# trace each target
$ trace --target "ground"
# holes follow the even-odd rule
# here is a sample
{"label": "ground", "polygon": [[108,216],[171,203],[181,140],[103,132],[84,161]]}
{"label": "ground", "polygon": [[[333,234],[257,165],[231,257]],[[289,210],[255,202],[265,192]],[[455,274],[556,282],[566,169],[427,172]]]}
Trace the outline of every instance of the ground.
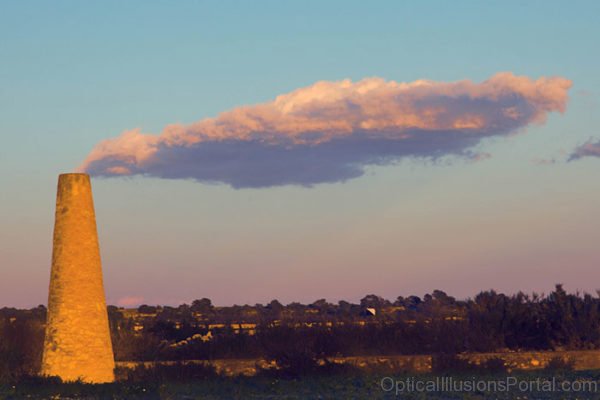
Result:
{"label": "ground", "polygon": [[[395,393],[395,389],[390,390],[392,381],[405,381],[411,377],[404,375],[395,375],[390,378],[377,374],[349,374],[309,377],[298,379],[280,379],[260,377],[216,378],[188,382],[136,383],[121,382],[112,384],[96,385],[78,384],[62,384],[33,379],[16,385],[0,386],[0,399],[7,399],[182,399],[201,399],[205,400],[222,399],[253,399],[260,400],[289,399],[424,399],[470,399],[537,399],[600,399],[600,371],[579,371],[552,374],[547,372],[530,372],[511,375],[520,381],[534,382],[538,379],[550,379],[555,376],[557,382],[576,382],[580,386],[583,382],[597,384],[599,389],[581,391],[576,393],[531,391],[522,392],[515,388],[509,391],[499,392],[485,392],[477,391],[466,393]],[[466,381],[478,380],[495,381],[508,379],[504,373],[494,375],[453,375],[451,379]],[[419,375],[415,378],[423,381],[436,379],[434,375]]]}

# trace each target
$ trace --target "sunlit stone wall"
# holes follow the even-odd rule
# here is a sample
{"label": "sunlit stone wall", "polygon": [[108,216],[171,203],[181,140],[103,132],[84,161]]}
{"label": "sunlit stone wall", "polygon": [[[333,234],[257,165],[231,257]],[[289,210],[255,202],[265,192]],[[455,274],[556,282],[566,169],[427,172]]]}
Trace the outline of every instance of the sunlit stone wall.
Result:
{"label": "sunlit stone wall", "polygon": [[64,174],[59,176],[57,196],[47,323],[42,364],[42,375],[59,376],[65,381],[81,380],[85,382],[97,383],[114,381],[114,360],[110,336],[103,284],[101,264],[90,178],[85,174]]}

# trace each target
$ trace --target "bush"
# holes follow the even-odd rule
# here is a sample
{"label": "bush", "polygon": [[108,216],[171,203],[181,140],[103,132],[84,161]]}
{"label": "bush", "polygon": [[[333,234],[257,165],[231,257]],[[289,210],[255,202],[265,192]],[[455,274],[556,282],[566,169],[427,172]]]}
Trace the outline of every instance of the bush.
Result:
{"label": "bush", "polygon": [[49,386],[56,386],[62,384],[61,378],[56,376],[50,376],[28,375],[22,375],[14,382],[16,385],[33,386],[40,386],[44,385]]}
{"label": "bush", "polygon": [[505,360],[501,358],[497,357],[492,358],[488,359],[484,362],[478,366],[478,369],[484,372],[493,373],[503,373],[507,372],[507,368],[505,364]]}
{"label": "bush", "polygon": [[466,360],[459,357],[455,354],[437,354],[432,356],[432,373],[448,373],[465,372],[473,370],[474,366]]}
{"label": "bush", "polygon": [[287,351],[283,351],[273,355],[273,359],[277,362],[278,369],[274,370],[277,375],[285,377],[290,377],[294,378],[313,374],[318,370],[319,365],[314,355],[308,351],[294,351],[292,348]]}
{"label": "bush", "polygon": [[478,364],[475,364],[454,354],[440,354],[432,357],[432,373],[455,373],[468,372],[491,373],[502,373],[507,371],[504,359],[497,357],[490,358]]}
{"label": "bush", "polygon": [[40,370],[44,331],[43,326],[40,322],[33,320],[18,320],[14,322],[9,322],[0,320],[0,382],[14,382],[22,376],[37,374]]}
{"label": "bush", "polygon": [[163,365],[159,364],[148,367],[142,365],[132,369],[126,368],[117,368],[115,371],[118,380],[132,383],[163,382],[168,381],[183,382],[187,382],[212,378],[219,376],[212,365],[204,364],[179,362],[169,365]]}
{"label": "bush", "polygon": [[564,371],[572,371],[574,368],[574,360],[570,358],[566,357],[562,357],[556,356],[551,359],[545,367],[544,370],[551,372]]}

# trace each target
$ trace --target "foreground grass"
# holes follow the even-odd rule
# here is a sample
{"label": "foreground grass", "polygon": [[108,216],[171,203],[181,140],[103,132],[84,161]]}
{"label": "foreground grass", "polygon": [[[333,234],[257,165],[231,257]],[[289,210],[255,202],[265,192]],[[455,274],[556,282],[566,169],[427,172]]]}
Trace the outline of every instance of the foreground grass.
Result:
{"label": "foreground grass", "polygon": [[[0,399],[199,399],[323,399],[460,399],[464,400],[479,399],[547,399],[551,400],[566,399],[600,399],[600,371],[579,371],[554,374],[546,372],[532,373],[520,373],[512,375],[520,380],[532,381],[555,377],[558,382],[596,382],[599,391],[585,391],[574,393],[533,391],[523,392],[516,389],[506,392],[481,392],[474,391],[467,393],[396,393],[392,390],[386,392],[382,387],[382,380],[388,376],[395,380],[405,381],[410,376],[394,374],[390,375],[374,374],[345,374],[325,376],[312,376],[299,379],[279,379],[262,376],[229,378],[220,377],[184,382],[169,381],[157,382],[119,382],[110,384],[94,385],[78,383],[63,384],[53,381],[34,379],[13,385],[0,385]],[[506,379],[506,374],[476,375],[452,375],[455,380],[491,380]],[[418,375],[416,379],[425,380],[436,379],[431,375]]]}

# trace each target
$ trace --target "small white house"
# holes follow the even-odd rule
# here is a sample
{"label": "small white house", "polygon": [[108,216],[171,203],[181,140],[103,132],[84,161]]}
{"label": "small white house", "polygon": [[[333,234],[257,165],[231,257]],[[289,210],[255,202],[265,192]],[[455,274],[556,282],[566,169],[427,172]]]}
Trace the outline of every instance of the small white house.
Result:
{"label": "small white house", "polygon": [[377,311],[375,308],[374,308],[369,307],[365,309],[365,313],[366,315],[375,316]]}

